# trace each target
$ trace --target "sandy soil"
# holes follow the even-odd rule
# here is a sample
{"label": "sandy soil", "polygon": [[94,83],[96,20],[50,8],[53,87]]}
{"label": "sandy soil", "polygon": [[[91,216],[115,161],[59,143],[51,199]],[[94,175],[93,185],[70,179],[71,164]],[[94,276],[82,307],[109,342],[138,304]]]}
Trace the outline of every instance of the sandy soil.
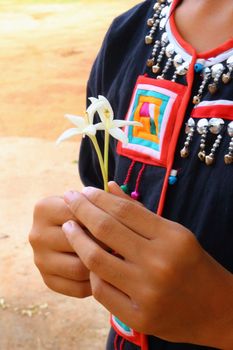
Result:
{"label": "sandy soil", "polygon": [[[58,148],[54,147],[54,140],[67,126],[62,115],[67,112],[78,114],[83,112],[85,105],[85,86],[89,70],[99,47],[105,31],[114,16],[138,2],[134,0],[100,2],[102,1],[80,1],[68,4],[51,4],[17,5],[10,1],[0,1],[0,69],[1,73],[0,90],[0,259],[0,350],[32,349],[39,350],[49,349],[56,350],[103,350],[108,329],[108,313],[90,298],[81,301],[53,293],[44,285],[37,270],[33,264],[32,252],[27,240],[34,204],[39,198],[53,194],[61,194],[67,189],[81,187],[76,164],[79,143],[65,143]],[[94,321],[98,314],[98,322]]]}

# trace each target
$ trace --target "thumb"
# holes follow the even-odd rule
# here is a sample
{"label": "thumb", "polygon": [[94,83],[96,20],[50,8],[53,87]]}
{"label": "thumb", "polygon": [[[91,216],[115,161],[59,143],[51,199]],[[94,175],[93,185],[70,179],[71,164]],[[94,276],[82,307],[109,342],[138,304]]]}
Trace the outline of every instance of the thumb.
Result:
{"label": "thumb", "polygon": [[117,196],[122,198],[130,200],[130,196],[126,194],[116,182],[112,181],[111,180],[108,184],[109,188],[109,193],[110,193]]}
{"label": "thumb", "polygon": [[108,184],[109,188],[109,193],[113,194],[114,195],[122,198],[125,199],[132,201],[135,203],[136,202],[137,204],[142,206],[143,204],[139,202],[135,201],[135,199],[133,199],[129,196],[131,195],[127,195],[116,182],[112,181],[111,180]]}

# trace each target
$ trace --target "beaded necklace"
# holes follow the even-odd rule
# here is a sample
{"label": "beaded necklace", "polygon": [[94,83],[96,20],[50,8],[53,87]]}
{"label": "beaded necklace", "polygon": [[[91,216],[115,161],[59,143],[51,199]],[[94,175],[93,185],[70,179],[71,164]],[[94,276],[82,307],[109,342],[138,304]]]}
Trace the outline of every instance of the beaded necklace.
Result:
{"label": "beaded necklace", "polygon": [[[156,79],[165,79],[172,75],[171,81],[176,82],[181,77],[186,77],[191,61],[192,57],[184,54],[174,42],[170,42],[171,34],[171,30],[169,22],[169,18],[171,14],[172,0],[157,0],[153,8],[154,10],[154,15],[146,21],[150,29],[149,33],[145,36],[145,43],[148,45],[153,45],[151,56],[147,61],[147,66],[151,69],[152,73]],[[199,74],[200,78],[200,84],[196,93],[192,98],[193,105],[196,106],[202,101],[203,93],[207,91],[213,96],[219,89],[220,81],[224,84],[228,84],[232,82],[233,74],[233,48],[215,58],[204,59],[198,58],[194,67],[195,73]],[[214,155],[221,142],[222,138],[221,132],[225,123],[221,118],[202,119],[196,125],[192,117],[187,122],[185,131],[187,135],[184,146],[180,153],[181,157],[185,158],[189,156],[189,149],[195,130],[201,135],[200,146],[200,151],[198,154],[199,159],[208,165],[212,165],[214,161]],[[229,122],[227,129],[227,133],[230,138],[230,143],[228,152],[224,158],[225,164],[233,164],[233,122]],[[205,144],[208,131],[217,136],[209,155],[206,155],[205,148]],[[157,35],[159,30],[160,35],[160,39],[154,40],[155,32]]]}
{"label": "beaded necklace", "polygon": [[[147,24],[150,29],[148,34],[145,37],[145,44],[152,46],[150,57],[147,60],[147,66],[150,70],[153,78],[160,80],[169,80],[175,83],[187,84],[186,76],[192,60],[192,56],[188,53],[176,42],[172,32],[169,19],[175,9],[173,6],[173,0],[157,0],[153,8],[154,12],[152,16],[147,20]],[[229,141],[229,145],[224,157],[224,161],[226,165],[233,164],[233,120],[226,125],[226,121],[221,118],[214,117],[209,119],[204,117],[197,121],[190,117],[187,122],[185,129],[186,137],[183,148],[179,151],[182,158],[187,158],[190,153],[190,149],[193,138],[199,135],[200,139],[199,151],[197,155],[200,161],[209,166],[214,163],[216,153],[222,141],[224,131]],[[203,96],[207,91],[212,95],[216,94],[222,84],[230,84],[233,80],[233,47],[231,49],[215,57],[206,59],[202,58],[198,58],[194,66],[195,72],[198,78],[199,84],[196,91],[192,97],[193,106],[196,107],[202,102]],[[137,177],[135,189],[131,194],[132,198],[139,200],[140,196],[139,190],[141,179],[145,170],[143,163]],[[129,193],[129,184],[132,172],[134,172],[136,162],[132,161],[127,173],[124,183],[121,187],[127,193]],[[177,182],[178,170],[172,169],[168,180],[170,185],[174,185]],[[208,134],[212,134],[211,139],[212,144],[211,146]],[[177,1],[176,5],[181,3]],[[205,146],[208,141],[208,147]]]}

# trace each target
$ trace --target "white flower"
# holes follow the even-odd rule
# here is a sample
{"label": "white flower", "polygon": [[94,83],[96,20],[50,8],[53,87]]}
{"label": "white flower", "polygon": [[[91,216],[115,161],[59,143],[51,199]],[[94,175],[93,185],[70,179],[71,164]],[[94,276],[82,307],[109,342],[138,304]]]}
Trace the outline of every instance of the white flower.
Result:
{"label": "white flower", "polygon": [[93,124],[93,120],[94,116],[96,110],[95,110],[93,105],[90,105],[86,112],[86,116],[85,117],[70,115],[68,114],[64,116],[76,126],[75,128],[71,128],[62,133],[56,142],[58,144],[63,141],[68,139],[76,135],[81,135],[85,136],[86,135],[91,136],[95,136],[96,132],[96,128]]}
{"label": "white flower", "polygon": [[107,131],[110,135],[116,139],[121,141],[124,145],[128,143],[128,138],[126,134],[119,128],[121,128],[125,126],[142,126],[142,124],[138,122],[134,121],[129,121],[114,119],[114,115],[113,110],[108,100],[103,96],[99,95],[98,98],[99,99],[91,97],[90,100],[92,103],[93,109],[96,109],[100,117],[101,121],[101,123],[95,124],[96,131],[97,130],[103,130]]}

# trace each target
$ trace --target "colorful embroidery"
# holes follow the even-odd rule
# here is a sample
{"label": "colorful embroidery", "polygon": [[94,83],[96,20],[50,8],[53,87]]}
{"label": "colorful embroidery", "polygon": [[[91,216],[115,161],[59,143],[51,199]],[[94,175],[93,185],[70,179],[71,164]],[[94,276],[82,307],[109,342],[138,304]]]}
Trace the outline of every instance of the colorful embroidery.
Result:
{"label": "colorful embroidery", "polygon": [[125,128],[129,141],[127,145],[118,144],[118,153],[127,156],[136,160],[150,164],[166,166],[167,151],[169,144],[169,140],[172,134],[174,124],[179,103],[177,103],[181,98],[185,90],[185,87],[181,85],[167,81],[160,81],[145,77],[139,77],[133,95],[128,112],[125,120],[142,122],[143,126],[141,127],[129,126]]}
{"label": "colorful embroidery", "polygon": [[[142,339],[142,335],[129,327],[119,320],[116,316],[112,315],[111,316],[111,324],[114,329],[116,332],[118,334],[125,339],[133,343],[138,346],[141,346]],[[145,348],[146,350],[146,347]]]}

